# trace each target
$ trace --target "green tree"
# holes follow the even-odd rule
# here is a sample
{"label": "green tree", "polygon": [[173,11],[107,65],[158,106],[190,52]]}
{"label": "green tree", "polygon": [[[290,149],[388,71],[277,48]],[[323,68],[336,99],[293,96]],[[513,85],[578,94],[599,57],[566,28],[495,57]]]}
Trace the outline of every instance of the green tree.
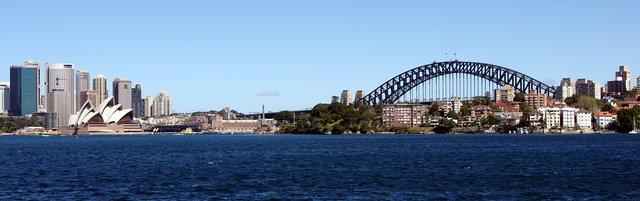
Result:
{"label": "green tree", "polygon": [[533,113],[533,110],[531,106],[527,104],[524,103],[520,105],[520,109],[523,114],[526,115],[531,113],[532,111]]}
{"label": "green tree", "polygon": [[516,127],[531,127],[531,123],[527,115],[525,115],[520,118],[520,121]]}
{"label": "green tree", "polygon": [[450,131],[457,126],[455,122],[451,120],[444,118],[438,122],[438,126],[432,130],[436,133],[441,134],[452,132]]}
{"label": "green tree", "polygon": [[460,116],[465,117],[470,116],[471,114],[470,108],[473,106],[471,104],[467,102],[463,102],[462,106],[460,110]]}
{"label": "green tree", "polygon": [[339,102],[339,97],[337,96],[332,96],[331,99],[331,103],[334,103]]}
{"label": "green tree", "polygon": [[573,105],[575,107],[590,111],[590,112],[595,113],[599,111],[599,110],[604,104],[603,102],[599,100],[589,96],[579,95],[576,101]]}
{"label": "green tree", "polygon": [[578,102],[578,98],[582,95],[576,94],[573,95],[569,97],[565,98],[564,102],[568,105],[572,105],[577,103]]}
{"label": "green tree", "polygon": [[491,98],[486,96],[477,96],[475,97],[474,98],[474,104],[477,105],[482,105],[489,106],[491,102]]}
{"label": "green tree", "polygon": [[21,129],[27,127],[41,127],[43,126],[42,122],[40,122],[36,116],[32,116],[29,118],[18,118],[14,117],[0,118],[0,132],[7,133],[11,133],[17,131],[15,130]]}
{"label": "green tree", "polygon": [[[630,109],[622,109],[617,113],[618,115],[617,123],[616,127],[616,131],[620,133],[628,133],[634,129],[634,124],[637,125],[638,117],[639,113],[637,111]],[[636,123],[633,122],[636,121]]]}
{"label": "green tree", "polygon": [[525,96],[523,93],[516,93],[514,99],[514,101],[519,102],[524,102],[526,101]]}
{"label": "green tree", "polygon": [[612,106],[607,104],[608,105],[604,105],[601,107],[601,111],[615,112],[614,111],[614,110]]}
{"label": "green tree", "polygon": [[278,112],[274,118],[276,120],[280,122],[293,122],[293,116],[294,116],[292,112],[288,111],[285,110],[285,111]]}
{"label": "green tree", "polygon": [[456,112],[452,110],[453,111],[450,111],[447,115],[448,118],[454,119],[458,119],[459,117],[458,113],[456,113]]}
{"label": "green tree", "polygon": [[492,112],[503,112],[501,108],[497,105],[491,102],[490,104],[489,102],[489,106],[492,110]]}
{"label": "green tree", "polygon": [[485,127],[489,127],[493,125],[498,125],[500,122],[500,118],[493,114],[491,114],[486,117],[481,119],[481,124]]}
{"label": "green tree", "polygon": [[[380,116],[382,108],[380,106],[372,107],[357,102],[351,105],[346,105],[335,102],[330,104],[318,104],[314,106],[310,114],[296,116],[296,124],[291,124],[287,123],[279,125],[280,128],[278,133],[316,134],[331,133],[335,134],[352,133],[369,133],[377,131],[381,129],[382,123]],[[287,112],[277,114],[277,119],[291,119],[292,115],[286,114]]]}
{"label": "green tree", "polygon": [[432,116],[440,116],[439,112],[440,108],[440,105],[437,103],[435,102],[431,104],[429,110],[429,114]]}

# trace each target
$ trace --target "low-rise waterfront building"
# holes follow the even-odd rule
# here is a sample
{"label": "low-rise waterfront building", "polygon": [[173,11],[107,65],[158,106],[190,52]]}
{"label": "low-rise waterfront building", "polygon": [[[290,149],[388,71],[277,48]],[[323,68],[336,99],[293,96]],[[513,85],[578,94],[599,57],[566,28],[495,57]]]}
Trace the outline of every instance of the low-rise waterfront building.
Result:
{"label": "low-rise waterfront building", "polygon": [[531,126],[536,127],[540,126],[541,124],[542,119],[542,115],[538,112],[537,111],[533,111],[528,114],[528,119],[531,124]]}
{"label": "low-rise waterfront building", "polygon": [[515,116],[507,116],[503,117],[500,117],[500,121],[499,125],[506,126],[515,126],[519,124],[520,122],[521,117]]}
{"label": "low-rise waterfront building", "polygon": [[586,129],[588,130],[592,129],[592,113],[589,111],[581,109],[582,110],[577,111],[576,114],[576,125],[582,129]]}
{"label": "low-rise waterfront building", "polygon": [[587,129],[591,128],[590,124],[591,120],[591,113],[587,111],[582,111],[578,108],[564,107],[544,107],[537,110],[542,115],[543,119],[546,123],[546,128],[552,128],[556,127],[561,128],[568,128],[572,129],[578,126],[583,129]]}
{"label": "low-rise waterfront building", "polygon": [[271,128],[275,127],[276,121],[273,119],[245,120],[225,120],[222,116],[217,114],[214,114],[209,116],[211,128],[213,132],[222,133],[255,133],[260,127],[265,126]]}
{"label": "low-rise waterfront building", "polygon": [[383,124],[388,127],[397,126],[417,127],[429,120],[425,118],[425,114],[428,110],[427,105],[415,104],[391,104],[389,105],[384,105],[382,109],[382,116]]}
{"label": "low-rise waterfront building", "polygon": [[561,127],[561,112],[560,108],[541,107],[543,108],[538,108],[537,112],[538,111],[542,117],[542,119],[545,124],[545,128],[552,128],[556,127],[557,128]]}
{"label": "low-rise waterfront building", "polygon": [[504,112],[520,112],[520,104],[522,104],[522,102],[500,102],[495,104]]}
{"label": "low-rise waterfront building", "polygon": [[477,106],[473,106],[470,108],[471,116],[471,121],[478,121],[483,118],[487,117],[488,115],[492,114],[492,110],[489,106],[481,105],[475,105]]}
{"label": "low-rise waterfront building", "polygon": [[523,114],[522,112],[497,112],[493,114],[497,116],[500,118],[500,125],[516,126],[516,125],[520,123],[520,119],[522,118]]}
{"label": "low-rise waterfront building", "polygon": [[611,125],[613,121],[617,120],[617,114],[604,111],[605,112],[600,112],[595,114],[594,116],[596,120],[597,125],[598,125],[602,128],[607,128]]}
{"label": "low-rise waterfront building", "polygon": [[575,108],[563,107],[564,108],[560,108],[561,112],[561,126],[565,128],[575,128],[576,124],[576,113],[577,113],[579,109]]}

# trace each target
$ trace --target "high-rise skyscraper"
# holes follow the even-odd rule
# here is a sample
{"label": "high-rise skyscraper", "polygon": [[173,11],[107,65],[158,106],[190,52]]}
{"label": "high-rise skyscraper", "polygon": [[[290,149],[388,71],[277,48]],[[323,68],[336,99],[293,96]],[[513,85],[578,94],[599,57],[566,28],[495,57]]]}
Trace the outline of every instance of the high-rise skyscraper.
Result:
{"label": "high-rise skyscraper", "polygon": [[144,100],[144,116],[149,117],[153,116],[152,115],[152,100],[150,96],[146,96]]}
{"label": "high-rise skyscraper", "polygon": [[571,78],[563,78],[560,84],[561,85],[557,87],[556,98],[562,101],[563,101],[567,98],[573,96],[576,92],[576,88],[575,84],[572,80]]}
{"label": "high-rise skyscraper", "polygon": [[8,115],[8,112],[10,108],[10,83],[8,82],[0,82],[0,116]]}
{"label": "high-rise skyscraper", "polygon": [[172,101],[170,97],[169,96],[168,92],[164,91],[159,91],[161,92],[158,92],[153,102],[152,109],[152,116],[167,116],[172,114]]}
{"label": "high-rise skyscraper", "polygon": [[629,70],[629,67],[627,66],[619,66],[619,70],[620,71],[616,72],[616,78],[620,77],[622,79],[620,80],[624,82],[624,89],[625,91],[629,91],[632,90],[632,74]]}
{"label": "high-rise skyscraper", "polygon": [[47,111],[59,114],[58,115],[58,126],[65,126],[68,124],[70,116],[75,113],[75,100],[76,102],[74,87],[74,65],[67,63],[48,63],[45,64],[47,71]]}
{"label": "high-rise skyscraper", "polygon": [[132,97],[131,98],[132,102],[132,106],[134,117],[140,117],[144,115],[143,101],[142,98],[142,89],[140,84],[136,84],[134,88],[131,89],[131,93]]}
{"label": "high-rise skyscraper", "polygon": [[[81,92],[80,93],[80,101],[83,104],[88,101],[90,101],[90,102],[94,108],[97,108],[100,104],[98,97],[98,93],[94,90],[86,90]],[[80,107],[82,107],[81,105]]]}
{"label": "high-rise skyscraper", "polygon": [[10,92],[10,107],[9,112],[11,116],[24,116],[30,114],[36,113],[38,106],[38,85],[39,65],[36,66],[32,65],[27,65],[23,66],[10,66],[10,81],[12,89]]}
{"label": "high-rise skyscraper", "polygon": [[589,96],[599,99],[601,98],[601,89],[600,84],[596,83],[592,80],[582,79],[578,79],[576,82],[576,94],[586,95]]}
{"label": "high-rise skyscraper", "polygon": [[[36,94],[37,96],[41,96],[41,86],[40,84],[41,80],[40,63],[41,62],[37,61],[28,60],[24,62],[24,67],[31,68],[36,68],[37,73],[36,74],[36,85],[37,89],[36,90]],[[37,105],[45,105],[45,103],[38,100]]]}
{"label": "high-rise skyscraper", "polygon": [[340,103],[344,104],[345,105],[350,105],[352,100],[351,92],[348,90],[343,90],[340,97]]}
{"label": "high-rise skyscraper", "polygon": [[80,110],[85,101],[81,101],[81,93],[82,91],[86,91],[90,89],[90,85],[89,78],[90,80],[90,75],[89,71],[78,70],[77,72],[76,70],[76,87],[75,91],[76,101],[76,111]]}
{"label": "high-rise skyscraper", "polygon": [[358,101],[362,102],[360,101],[364,98],[365,94],[363,90],[358,90],[355,95],[355,99],[354,102]]}
{"label": "high-rise skyscraper", "polygon": [[639,94],[640,94],[640,75],[638,78],[637,76],[636,82],[637,80],[636,85],[636,93]]}
{"label": "high-rise skyscraper", "polygon": [[116,104],[121,104],[123,109],[132,109],[132,95],[131,86],[132,82],[129,80],[121,78],[116,78],[113,82],[113,95],[115,103]]}
{"label": "high-rise skyscraper", "polygon": [[101,104],[108,96],[107,83],[107,78],[102,75],[97,75],[93,80],[93,90],[95,90],[98,95],[98,99]]}

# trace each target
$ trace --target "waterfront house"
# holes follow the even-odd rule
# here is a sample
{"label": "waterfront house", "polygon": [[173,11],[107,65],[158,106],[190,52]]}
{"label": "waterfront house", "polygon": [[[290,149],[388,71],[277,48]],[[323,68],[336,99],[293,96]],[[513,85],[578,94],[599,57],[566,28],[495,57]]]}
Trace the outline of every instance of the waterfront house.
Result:
{"label": "waterfront house", "polygon": [[596,123],[602,128],[607,128],[611,125],[613,121],[617,120],[617,114],[604,111],[595,114]]}

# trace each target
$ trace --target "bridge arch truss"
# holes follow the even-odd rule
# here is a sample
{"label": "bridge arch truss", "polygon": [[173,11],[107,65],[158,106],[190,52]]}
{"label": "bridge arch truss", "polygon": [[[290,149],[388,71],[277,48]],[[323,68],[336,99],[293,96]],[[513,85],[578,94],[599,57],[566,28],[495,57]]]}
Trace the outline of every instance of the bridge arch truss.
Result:
{"label": "bridge arch truss", "polygon": [[[426,82],[440,77],[454,75],[458,75],[458,81],[472,77],[479,78],[500,87],[507,85],[512,85],[515,89],[516,93],[527,93],[531,90],[536,90],[541,94],[545,94],[550,97],[554,97],[556,92],[555,87],[549,86],[527,75],[511,69],[495,65],[475,62],[453,61],[447,62],[436,62],[411,69],[396,76],[381,85],[367,95],[363,97],[361,101],[365,104],[369,105],[388,104],[394,103],[413,89]],[[444,82],[440,87],[445,87],[447,82]],[[463,84],[459,86],[465,87]]]}

